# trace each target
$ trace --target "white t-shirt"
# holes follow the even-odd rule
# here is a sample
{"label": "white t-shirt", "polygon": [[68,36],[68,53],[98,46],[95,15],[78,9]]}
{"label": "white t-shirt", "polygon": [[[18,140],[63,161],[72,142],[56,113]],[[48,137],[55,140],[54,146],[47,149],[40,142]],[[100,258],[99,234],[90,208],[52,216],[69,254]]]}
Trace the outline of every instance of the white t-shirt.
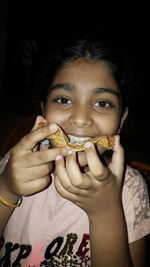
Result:
{"label": "white t-shirt", "polygon": [[[45,190],[29,197],[24,197],[21,206],[15,209],[6,226],[1,244],[0,257],[0,266],[42,267],[47,266],[65,266],[70,267],[83,266],[90,266],[90,249],[89,226],[88,218],[85,212],[71,202],[61,197],[56,191],[53,181],[52,184]],[[126,171],[122,197],[124,211],[127,225],[128,237],[129,243],[137,240],[148,234],[150,231],[150,213],[149,202],[146,184],[138,171],[128,166]],[[7,160],[6,157],[1,163],[2,171]]]}

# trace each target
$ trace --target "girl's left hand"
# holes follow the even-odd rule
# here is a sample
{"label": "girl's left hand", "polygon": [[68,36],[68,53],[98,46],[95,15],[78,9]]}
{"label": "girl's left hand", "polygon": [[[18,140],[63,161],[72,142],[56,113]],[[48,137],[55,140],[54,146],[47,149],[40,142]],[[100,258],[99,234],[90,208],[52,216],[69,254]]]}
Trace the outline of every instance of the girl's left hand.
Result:
{"label": "girl's left hand", "polygon": [[105,214],[107,210],[110,210],[112,205],[118,204],[118,202],[121,202],[121,194],[122,184],[124,169],[124,152],[122,147],[119,142],[119,136],[115,136],[115,144],[112,158],[110,163],[107,167],[102,164],[94,146],[92,143],[87,143],[85,150],[86,155],[88,164],[88,172],[82,173],[76,159],[76,155],[75,152],[70,153],[65,159],[60,154],[56,158],[56,164],[54,176],[54,181],[57,192],[63,197],[69,200],[78,206],[86,212],[88,216],[96,216],[99,214]]}

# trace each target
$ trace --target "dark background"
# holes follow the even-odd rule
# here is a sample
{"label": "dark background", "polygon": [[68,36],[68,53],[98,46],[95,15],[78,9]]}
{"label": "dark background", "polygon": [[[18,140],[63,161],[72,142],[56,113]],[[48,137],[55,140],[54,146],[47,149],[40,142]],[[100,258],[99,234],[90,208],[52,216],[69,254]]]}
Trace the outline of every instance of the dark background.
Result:
{"label": "dark background", "polygon": [[49,48],[56,49],[66,40],[75,36],[79,37],[87,33],[94,35],[99,33],[103,27],[108,28],[111,35],[115,29],[118,41],[122,40],[132,56],[134,64],[137,82],[133,104],[130,111],[130,115],[123,130],[122,141],[127,151],[129,160],[139,160],[149,165],[150,161],[149,153],[150,145],[149,138],[150,134],[149,115],[150,115],[149,108],[150,104],[149,97],[150,71],[150,43],[149,39],[150,31],[150,14],[149,1],[145,2],[141,1],[95,1],[85,2],[70,1],[70,3],[65,2],[39,1],[11,1],[1,0],[0,7],[0,123],[1,127],[0,132],[0,153],[3,154],[3,147],[8,137],[8,134],[20,123],[25,119],[37,114],[40,112],[40,101],[35,83],[39,61]]}

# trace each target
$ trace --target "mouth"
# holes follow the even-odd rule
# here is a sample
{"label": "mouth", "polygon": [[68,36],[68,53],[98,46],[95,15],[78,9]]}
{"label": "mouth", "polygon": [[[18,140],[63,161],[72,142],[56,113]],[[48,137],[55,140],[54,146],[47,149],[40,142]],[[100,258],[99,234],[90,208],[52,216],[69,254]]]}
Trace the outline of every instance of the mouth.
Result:
{"label": "mouth", "polygon": [[92,139],[92,137],[79,137],[71,135],[68,135],[69,141],[71,144],[80,144],[84,142],[88,141]]}

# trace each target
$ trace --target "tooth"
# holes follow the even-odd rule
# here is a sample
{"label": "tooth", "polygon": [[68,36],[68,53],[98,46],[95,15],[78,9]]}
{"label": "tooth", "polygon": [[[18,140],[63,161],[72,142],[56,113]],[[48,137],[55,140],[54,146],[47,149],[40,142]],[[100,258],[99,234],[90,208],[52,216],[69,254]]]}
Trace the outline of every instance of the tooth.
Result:
{"label": "tooth", "polygon": [[87,141],[91,139],[91,137],[77,137],[70,135],[68,135],[69,140],[70,138],[70,143],[79,143],[79,144],[85,141]]}

